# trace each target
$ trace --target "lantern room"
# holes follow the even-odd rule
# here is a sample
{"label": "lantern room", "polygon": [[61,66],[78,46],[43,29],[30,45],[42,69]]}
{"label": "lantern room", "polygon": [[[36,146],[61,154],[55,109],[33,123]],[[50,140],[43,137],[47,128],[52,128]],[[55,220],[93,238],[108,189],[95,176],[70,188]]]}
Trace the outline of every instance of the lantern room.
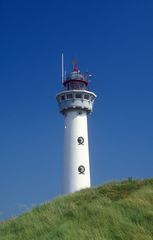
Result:
{"label": "lantern room", "polygon": [[74,66],[73,71],[69,73],[66,77],[66,78],[63,82],[63,84],[67,91],[68,90],[86,90],[88,85],[88,74],[82,74],[79,70],[77,66]]}

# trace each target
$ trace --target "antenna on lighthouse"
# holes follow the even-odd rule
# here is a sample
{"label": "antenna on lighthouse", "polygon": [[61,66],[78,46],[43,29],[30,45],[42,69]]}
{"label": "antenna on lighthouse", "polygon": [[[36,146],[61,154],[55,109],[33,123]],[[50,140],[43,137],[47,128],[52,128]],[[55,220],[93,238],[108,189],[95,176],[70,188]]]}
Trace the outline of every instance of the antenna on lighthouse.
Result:
{"label": "antenna on lighthouse", "polygon": [[62,52],[62,85],[64,81],[64,54]]}

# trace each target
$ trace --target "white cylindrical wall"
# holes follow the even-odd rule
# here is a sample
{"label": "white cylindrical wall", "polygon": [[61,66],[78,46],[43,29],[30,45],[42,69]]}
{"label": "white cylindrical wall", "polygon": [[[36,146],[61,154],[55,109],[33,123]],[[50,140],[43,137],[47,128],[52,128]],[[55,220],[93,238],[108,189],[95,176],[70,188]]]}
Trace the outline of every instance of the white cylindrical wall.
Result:
{"label": "white cylindrical wall", "polygon": [[[90,187],[90,173],[89,158],[88,137],[87,115],[87,111],[85,111],[70,110],[66,112],[65,117],[64,141],[64,158],[63,171],[62,192],[64,194],[66,194],[74,192],[84,188]],[[78,169],[79,167],[80,166],[84,166],[85,170],[84,173],[80,173]],[[83,144],[79,144],[78,141],[78,137],[83,137],[84,141]]]}

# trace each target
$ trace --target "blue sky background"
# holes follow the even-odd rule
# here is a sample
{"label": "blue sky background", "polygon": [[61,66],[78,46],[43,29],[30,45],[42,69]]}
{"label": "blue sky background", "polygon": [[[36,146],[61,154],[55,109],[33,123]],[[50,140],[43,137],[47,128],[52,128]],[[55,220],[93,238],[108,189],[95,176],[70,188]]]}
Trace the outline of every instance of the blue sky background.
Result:
{"label": "blue sky background", "polygon": [[0,219],[2,220],[20,213],[35,205],[57,197],[60,193],[63,152],[63,133],[64,119],[59,113],[55,97],[56,93],[61,90],[61,52],[65,53],[65,63],[67,71],[71,70],[71,60],[76,57],[81,71],[89,70],[93,76],[90,87],[97,95],[93,113],[89,118],[89,135],[92,185],[96,186],[112,180],[126,179],[131,176],[135,178],[147,178],[152,177],[153,165],[153,0],[132,0],[124,1],[118,0],[72,1],[61,1],[57,0],[39,1],[28,0],[24,1],[7,1],[0,0],[0,7]]}

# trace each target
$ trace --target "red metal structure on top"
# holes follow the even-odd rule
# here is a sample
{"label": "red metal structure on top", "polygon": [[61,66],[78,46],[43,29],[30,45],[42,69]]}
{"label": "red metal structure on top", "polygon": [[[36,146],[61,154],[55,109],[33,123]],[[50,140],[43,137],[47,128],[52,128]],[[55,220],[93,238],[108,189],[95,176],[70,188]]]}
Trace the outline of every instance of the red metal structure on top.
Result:
{"label": "red metal structure on top", "polygon": [[64,87],[68,90],[78,90],[87,89],[88,83],[88,76],[90,76],[86,74],[86,75],[81,73],[78,68],[76,64],[75,64],[73,68],[73,71],[69,73],[66,77],[66,78],[63,82]]}

